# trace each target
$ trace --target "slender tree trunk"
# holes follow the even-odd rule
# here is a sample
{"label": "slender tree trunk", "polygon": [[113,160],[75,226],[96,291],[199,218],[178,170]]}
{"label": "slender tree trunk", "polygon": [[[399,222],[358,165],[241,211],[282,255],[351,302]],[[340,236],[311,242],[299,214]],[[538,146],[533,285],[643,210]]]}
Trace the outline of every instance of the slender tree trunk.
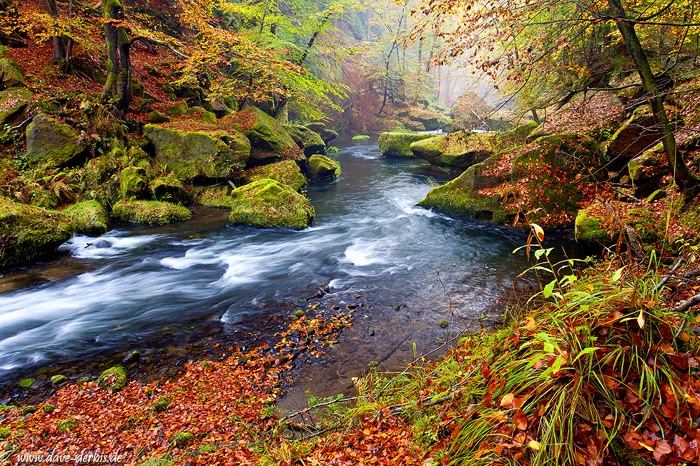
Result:
{"label": "slender tree trunk", "polygon": [[650,65],[634,28],[634,24],[629,21],[620,0],[607,0],[615,19],[616,24],[629,51],[641,80],[642,86],[648,97],[653,114],[661,132],[663,145],[669,165],[673,171],[675,182],[681,191],[692,189],[700,185],[700,179],[693,174],[687,167],[682,158],[678,153],[672,125],[670,123],[664,107],[663,99],[658,90]]}
{"label": "slender tree trunk", "polygon": [[[53,62],[59,65],[60,69],[65,72],[70,71],[71,64],[70,63],[71,53],[72,55],[73,40],[64,36],[53,36],[52,40],[54,52]],[[60,14],[56,0],[45,0],[49,11],[49,15],[55,20],[59,20]],[[72,16],[72,0],[69,7],[69,16]]]}
{"label": "slender tree trunk", "polygon": [[111,104],[115,107],[117,115],[122,117],[127,113],[131,97],[131,80],[130,51],[131,43],[128,39],[125,28],[114,24],[114,21],[119,21],[124,19],[123,5],[121,0],[108,0],[103,2],[104,10],[104,16],[107,21],[105,25],[105,32],[108,51],[108,74],[102,97],[103,102]]}

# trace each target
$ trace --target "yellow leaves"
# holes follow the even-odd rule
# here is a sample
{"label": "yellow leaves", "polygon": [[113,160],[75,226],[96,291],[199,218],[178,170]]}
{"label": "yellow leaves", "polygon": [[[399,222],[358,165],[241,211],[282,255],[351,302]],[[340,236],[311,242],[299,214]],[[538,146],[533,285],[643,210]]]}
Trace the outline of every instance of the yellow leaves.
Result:
{"label": "yellow leaves", "polygon": [[535,440],[530,440],[528,443],[528,447],[534,450],[539,451],[541,448],[541,443]]}

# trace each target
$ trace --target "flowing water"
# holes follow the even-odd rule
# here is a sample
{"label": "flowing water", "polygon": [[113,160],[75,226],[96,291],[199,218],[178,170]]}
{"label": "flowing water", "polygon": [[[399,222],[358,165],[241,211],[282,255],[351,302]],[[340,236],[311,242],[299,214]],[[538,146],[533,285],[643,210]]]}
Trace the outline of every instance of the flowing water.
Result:
{"label": "flowing water", "polygon": [[361,345],[365,350],[354,358],[386,360],[401,345],[420,339],[426,348],[450,333],[438,325],[443,318],[455,328],[476,322],[491,310],[512,278],[526,267],[523,258],[511,252],[525,240],[522,235],[507,229],[453,219],[415,206],[434,184],[447,180],[421,160],[394,160],[382,158],[375,140],[343,143],[341,151],[333,156],[343,165],[340,179],[310,186],[308,195],[317,212],[313,226],[303,231],[246,228],[226,225],[227,211],[212,209],[199,209],[192,221],[158,227],[124,225],[98,238],[77,236],[60,248],[64,256],[50,263],[8,272],[0,280],[0,380],[26,370],[99,354],[126,345],[135,346],[167,329],[182,328],[216,320],[231,328],[263,317],[269,303],[292,302],[311,295],[324,284],[340,302],[361,299],[364,305],[357,314],[354,334],[339,352],[352,353]]}

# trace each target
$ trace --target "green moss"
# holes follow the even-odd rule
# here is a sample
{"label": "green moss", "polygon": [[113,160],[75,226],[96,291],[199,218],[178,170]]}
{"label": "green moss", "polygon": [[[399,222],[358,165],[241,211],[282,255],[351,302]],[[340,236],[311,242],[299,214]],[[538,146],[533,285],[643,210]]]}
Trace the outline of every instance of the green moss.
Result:
{"label": "green moss", "polygon": [[481,220],[490,221],[496,223],[504,223],[506,219],[506,214],[500,200],[500,196],[496,195],[489,197],[478,197],[472,194],[468,191],[465,191],[456,183],[449,182],[442,186],[432,189],[425,198],[418,202],[418,206],[435,209],[446,214],[456,217],[474,220]]}
{"label": "green moss", "polygon": [[250,155],[256,165],[282,159],[300,160],[304,158],[303,152],[284,127],[274,118],[254,106],[246,105],[240,112],[222,119],[223,122],[230,124],[240,130],[249,140],[254,149]]}
{"label": "green moss", "polygon": [[444,319],[442,319],[439,324],[440,327],[443,328],[443,329],[448,327],[448,322]]}
{"label": "green moss", "polygon": [[311,180],[336,179],[341,173],[341,168],[339,163],[323,155],[316,154],[311,156],[308,162],[309,176]]}
{"label": "green moss", "polygon": [[75,232],[93,236],[102,234],[107,231],[109,224],[109,218],[105,210],[101,204],[94,200],[88,200],[72,205],[61,212],[68,218],[72,225]]}
{"label": "green moss", "polygon": [[132,221],[153,224],[163,224],[190,219],[192,214],[186,207],[165,202],[160,201],[130,200],[123,200],[113,206],[112,214],[114,218],[125,221]]}
{"label": "green moss", "polygon": [[121,366],[114,366],[102,372],[102,374],[98,377],[97,382],[98,385],[105,390],[118,391],[124,388],[128,383],[128,378],[125,369]]}
{"label": "green moss", "polygon": [[299,191],[307,185],[307,180],[302,173],[297,163],[291,160],[286,160],[278,162],[247,169],[244,173],[245,178],[248,183],[266,178],[275,180],[290,187],[295,191]]}
{"label": "green moss", "polygon": [[591,216],[586,209],[582,209],[578,213],[575,220],[575,240],[587,243],[595,243],[608,244],[612,239],[612,235],[603,229],[601,219]]}
{"label": "green moss", "polygon": [[29,388],[33,386],[33,385],[36,381],[36,379],[32,378],[25,378],[27,379],[23,379],[18,382],[18,386],[21,388]]}
{"label": "green moss", "polygon": [[121,194],[123,199],[142,199],[147,196],[148,190],[147,192],[148,183],[145,169],[141,167],[131,166],[123,169],[120,174],[120,186]]}
{"label": "green moss", "polygon": [[294,314],[295,317],[300,318],[304,316],[305,314],[303,310],[301,309],[297,309]]}
{"label": "green moss", "polygon": [[68,380],[66,376],[58,374],[59,375],[56,375],[52,376],[50,380],[53,385],[59,385],[67,381]]}
{"label": "green moss", "polygon": [[241,170],[245,167],[250,156],[251,145],[246,137],[232,128],[228,130],[221,130],[183,131],[155,125],[145,125],[144,130],[145,135],[154,146],[157,161],[160,165],[164,166],[179,179],[190,179],[197,176],[203,176],[211,178],[227,178],[232,171]]}
{"label": "green moss", "polygon": [[663,236],[664,226],[659,220],[658,216],[649,210],[644,208],[640,208],[636,209],[630,209],[627,213],[625,223],[633,227],[643,242],[648,243],[654,242]]}
{"label": "green moss", "polygon": [[156,124],[161,123],[165,123],[170,121],[170,118],[166,115],[156,110],[154,110],[149,113],[147,118],[149,123],[152,123]]}
{"label": "green moss", "polygon": [[386,132],[381,134],[378,140],[379,149],[386,157],[414,157],[413,153],[410,149],[411,143],[425,139],[434,137],[434,135],[429,134],[402,132]]}
{"label": "green moss", "polygon": [[42,406],[42,411],[46,413],[50,413],[54,411],[55,410],[55,406],[47,403]]}
{"label": "green moss", "polygon": [[326,145],[320,134],[304,126],[298,125],[284,125],[284,127],[288,132],[292,138],[303,151],[306,156],[309,157],[315,154],[325,154],[326,150]]}
{"label": "green moss", "polygon": [[25,88],[14,88],[0,92],[0,127],[6,124],[10,124],[21,118],[25,109],[27,108],[33,97],[33,93]]}
{"label": "green moss", "polygon": [[60,167],[70,162],[76,157],[83,152],[84,148],[79,141],[78,133],[68,125],[44,114],[38,114],[27,127],[26,134],[26,159],[30,166],[45,165],[53,167]]}
{"label": "green moss", "polygon": [[359,135],[354,135],[352,138],[353,141],[361,141],[370,139],[370,136],[366,135],[361,135],[361,134]]}
{"label": "green moss", "polygon": [[0,440],[5,440],[10,437],[12,433],[10,429],[7,427],[0,427]]}
{"label": "green moss", "polygon": [[231,196],[230,196],[232,189],[228,186],[213,186],[211,187],[206,187],[196,196],[196,203],[203,206],[208,207],[231,208]]}
{"label": "green moss", "polygon": [[166,175],[155,179],[148,185],[153,199],[161,201],[184,203],[188,203],[190,200],[190,196],[180,180],[173,173],[169,173]]}
{"label": "green moss", "polygon": [[176,447],[182,448],[193,442],[194,442],[195,438],[193,434],[189,432],[178,432],[173,434],[169,440],[169,443]]}
{"label": "green moss", "polygon": [[24,416],[25,416],[29,414],[34,414],[32,413],[36,412],[36,407],[32,405],[26,405],[20,409],[20,414]]}
{"label": "green moss", "polygon": [[473,164],[481,162],[493,154],[491,148],[491,141],[495,133],[480,133],[460,132],[451,134],[432,137],[411,143],[409,148],[415,156],[426,160],[435,165],[465,169]]}
{"label": "green moss", "polygon": [[57,427],[59,432],[67,432],[69,431],[78,425],[77,421],[73,418],[69,417],[58,422]]}
{"label": "green moss", "polygon": [[188,109],[187,103],[186,105],[185,101],[180,103],[176,104],[167,108],[165,113],[169,116],[174,117],[182,116],[183,114],[184,116]]}
{"label": "green moss", "polygon": [[232,211],[229,217],[229,221],[234,224],[262,227],[286,227],[301,229],[308,227],[315,216],[314,209],[305,197],[286,186],[274,180],[268,179],[262,179],[236,189],[231,192],[232,204]]}
{"label": "green moss", "polygon": [[170,399],[166,397],[161,397],[155,402],[153,406],[153,410],[157,412],[161,412],[165,411],[169,407]]}

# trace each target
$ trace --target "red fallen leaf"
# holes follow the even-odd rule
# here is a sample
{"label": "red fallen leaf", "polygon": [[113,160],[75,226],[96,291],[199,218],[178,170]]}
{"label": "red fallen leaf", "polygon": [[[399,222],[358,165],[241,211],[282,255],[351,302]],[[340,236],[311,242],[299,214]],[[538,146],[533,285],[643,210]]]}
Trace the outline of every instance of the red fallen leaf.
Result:
{"label": "red fallen leaf", "polygon": [[479,459],[490,447],[490,445],[485,441],[483,441],[480,445],[478,449],[476,454],[474,455],[474,459]]}
{"label": "red fallen leaf", "polygon": [[656,461],[660,461],[667,458],[667,456],[673,452],[672,448],[665,439],[657,442],[654,449],[653,456]]}
{"label": "red fallen leaf", "polygon": [[685,371],[689,369],[689,358],[684,354],[680,354],[676,355],[672,354],[667,354],[666,357],[670,362],[680,369]]}
{"label": "red fallen leaf", "polygon": [[623,435],[623,439],[628,446],[634,450],[639,450],[643,448],[642,444],[642,437],[636,432],[628,431]]}
{"label": "red fallen leaf", "polygon": [[674,435],[673,444],[673,451],[674,455],[685,460],[689,461],[695,458],[695,454],[690,450],[690,443],[678,435]]}
{"label": "red fallen leaf", "polygon": [[527,417],[523,411],[519,410],[514,414],[513,418],[516,429],[523,431],[527,430],[527,426],[528,422]]}

